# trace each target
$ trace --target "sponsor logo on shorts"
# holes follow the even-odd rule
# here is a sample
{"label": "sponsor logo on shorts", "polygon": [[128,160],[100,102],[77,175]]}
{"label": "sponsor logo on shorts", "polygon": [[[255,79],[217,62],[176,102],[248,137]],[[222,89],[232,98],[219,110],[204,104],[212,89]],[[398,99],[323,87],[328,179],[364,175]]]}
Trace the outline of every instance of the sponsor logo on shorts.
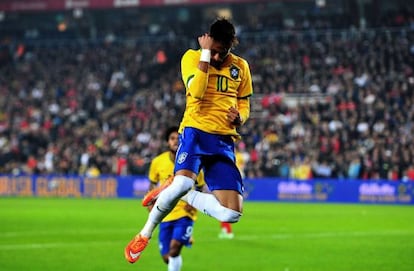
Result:
{"label": "sponsor logo on shorts", "polygon": [[188,153],[184,152],[180,154],[177,160],[177,161],[179,164],[183,163],[186,159],[188,155]]}

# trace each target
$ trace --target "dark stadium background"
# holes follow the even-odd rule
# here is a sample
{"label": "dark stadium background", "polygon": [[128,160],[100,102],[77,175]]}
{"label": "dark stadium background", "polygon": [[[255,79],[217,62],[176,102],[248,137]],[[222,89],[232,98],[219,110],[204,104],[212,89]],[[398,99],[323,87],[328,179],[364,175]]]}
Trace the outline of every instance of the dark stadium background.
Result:
{"label": "dark stadium background", "polygon": [[[240,44],[234,51],[249,60],[254,83],[251,119],[239,130],[244,139],[236,145],[245,158],[246,195],[253,199],[275,199],[273,189],[277,189],[277,199],[342,201],[342,193],[348,199],[365,199],[369,202],[412,203],[414,171],[414,100],[413,89],[414,83],[413,6],[403,1],[234,1],[161,1],[109,0],[104,1],[78,0],[55,1],[45,0],[27,1],[0,1],[0,144],[1,191],[2,195],[95,195],[100,188],[101,196],[141,196],[145,189],[145,178],[150,160],[165,147],[161,136],[166,126],[179,123],[184,107],[184,90],[179,75],[179,59],[188,47],[197,48],[196,38],[215,17],[224,16],[232,19],[237,26]],[[115,181],[98,182],[82,179],[99,176],[116,177]],[[331,180],[350,181],[345,190]],[[266,189],[267,182],[249,183],[266,177],[271,189]],[[301,180],[312,180],[309,184],[300,184]],[[362,185],[354,182],[375,181]]]}
{"label": "dark stadium background", "polygon": [[193,248],[183,250],[183,270],[296,271],[365,271],[414,270],[414,240],[412,206],[414,202],[414,9],[412,1],[361,0],[219,1],[185,0],[0,0],[0,270],[89,270],[165,270],[154,239],[139,262],[131,266],[123,257],[124,247],[149,214],[139,201],[148,188],[147,171],[150,160],[164,148],[163,133],[166,127],[179,121],[184,108],[184,96],[178,63],[182,54],[189,47],[197,48],[197,36],[205,32],[210,22],[218,16],[230,17],[238,27],[240,45],[233,51],[249,60],[254,82],[251,118],[240,131],[244,140],[236,146],[247,158],[243,218],[234,227],[235,239],[218,240],[219,223],[201,214],[195,227]]}

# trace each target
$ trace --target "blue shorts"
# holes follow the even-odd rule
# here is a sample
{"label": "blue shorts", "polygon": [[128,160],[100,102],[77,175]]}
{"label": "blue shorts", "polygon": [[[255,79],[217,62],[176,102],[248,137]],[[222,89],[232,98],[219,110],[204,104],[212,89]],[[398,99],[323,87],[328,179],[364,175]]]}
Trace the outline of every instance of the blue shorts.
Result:
{"label": "blue shorts", "polygon": [[205,181],[210,191],[219,190],[231,190],[238,191],[241,195],[244,189],[241,175],[235,163],[234,142],[231,136],[219,135],[207,133],[195,128],[189,127],[185,127],[179,138],[179,146],[177,152],[174,172],[184,169],[189,170],[197,174],[202,168],[204,172]]}
{"label": "blue shorts", "polygon": [[171,240],[175,239],[184,245],[189,247],[191,246],[190,239],[192,235],[193,231],[193,227],[194,221],[188,217],[184,217],[177,220],[166,222],[161,222],[159,226],[159,247],[161,255],[165,255],[168,254]]}

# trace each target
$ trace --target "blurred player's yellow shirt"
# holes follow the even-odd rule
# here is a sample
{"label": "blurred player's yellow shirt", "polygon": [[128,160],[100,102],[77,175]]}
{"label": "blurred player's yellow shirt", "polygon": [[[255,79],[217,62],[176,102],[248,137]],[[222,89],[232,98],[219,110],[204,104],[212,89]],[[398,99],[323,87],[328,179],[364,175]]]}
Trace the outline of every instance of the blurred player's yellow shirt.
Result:
{"label": "blurred player's yellow shirt", "polygon": [[[208,73],[204,73],[198,69],[198,65],[200,58],[201,50],[194,50],[190,49],[182,56],[181,65],[182,79],[186,88],[186,107],[183,119],[180,126],[180,133],[184,127],[193,127],[209,133],[227,135],[233,135],[238,136],[235,126],[228,123],[227,116],[230,106],[238,109],[244,122],[248,118],[250,109],[249,104],[246,98],[250,97],[253,92],[252,81],[249,67],[247,62],[243,59],[231,53],[224,62],[221,69],[217,69],[211,65],[209,66]],[[200,88],[207,88],[200,92],[205,94],[201,97],[193,97],[191,90],[196,89],[197,94]],[[245,102],[242,105],[240,102],[243,98]]]}
{"label": "blurred player's yellow shirt", "polygon": [[[174,162],[171,158],[169,150],[162,153],[153,159],[150,166],[148,176],[150,181],[155,184],[161,184],[168,178],[173,175],[174,167]],[[181,200],[180,200],[175,207],[162,221],[165,222],[169,221],[176,220],[183,217],[189,217],[193,220],[196,220],[197,216],[197,213],[195,209],[191,212],[187,212],[184,207],[188,204]],[[205,184],[202,170],[198,176],[198,177],[196,186],[201,187]]]}
{"label": "blurred player's yellow shirt", "polygon": [[247,161],[244,154],[241,152],[237,150],[236,149],[235,154],[236,165],[239,170],[242,177],[243,178],[245,178],[245,174],[244,172]]}

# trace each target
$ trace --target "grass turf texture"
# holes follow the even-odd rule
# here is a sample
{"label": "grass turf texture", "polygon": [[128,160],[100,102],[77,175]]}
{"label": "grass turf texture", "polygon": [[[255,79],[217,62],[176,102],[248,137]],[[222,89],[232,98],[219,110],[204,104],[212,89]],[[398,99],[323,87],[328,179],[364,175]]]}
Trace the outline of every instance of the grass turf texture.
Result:
{"label": "grass turf texture", "polygon": [[[409,206],[278,203],[245,202],[244,215],[239,223],[233,226],[236,237],[232,240],[221,240],[217,238],[219,231],[219,223],[213,219],[201,214],[195,225],[195,243],[191,249],[184,248],[182,252],[184,264],[182,271],[198,270],[277,271],[315,270],[324,271],[414,270],[414,208]],[[139,200],[103,199],[53,199],[31,198],[0,198],[0,270],[57,270],[61,271],[72,270],[80,271],[103,270],[168,270],[158,252],[157,239],[158,229],[138,263],[131,265],[124,260],[123,249],[130,239],[142,226],[147,216],[147,210],[141,207]]]}

